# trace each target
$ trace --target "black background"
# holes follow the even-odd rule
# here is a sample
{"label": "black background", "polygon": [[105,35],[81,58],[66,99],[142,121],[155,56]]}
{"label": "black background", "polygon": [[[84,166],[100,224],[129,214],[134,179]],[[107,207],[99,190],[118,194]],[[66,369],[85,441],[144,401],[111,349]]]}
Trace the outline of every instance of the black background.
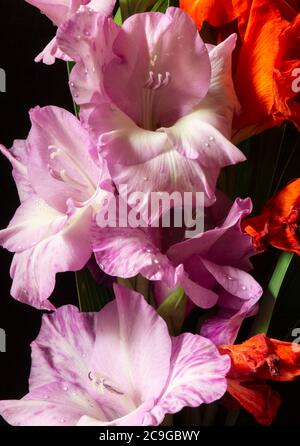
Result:
{"label": "black background", "polygon": [[[66,64],[60,61],[51,66],[46,66],[41,63],[37,64],[32,60],[51,39],[55,33],[55,29],[51,22],[36,9],[22,0],[0,0],[0,67],[6,71],[7,81],[7,93],[0,93],[0,142],[10,148],[14,139],[25,139],[30,127],[28,112],[33,106],[56,105],[72,110],[72,103],[67,84],[67,75]],[[12,254],[0,248],[0,328],[5,329],[7,337],[7,353],[0,353],[0,399],[18,399],[28,392],[28,379],[30,368],[30,342],[38,335],[42,313],[9,297],[11,282],[9,275],[9,270]],[[17,192],[11,176],[11,168],[9,162],[1,155],[0,160],[0,227],[5,228],[18,206]],[[279,425],[300,425],[300,397],[299,383],[280,384],[278,388],[283,398],[283,403],[275,423]],[[76,302],[74,275],[70,273],[58,277],[57,284],[52,301],[58,305]],[[253,418],[244,413],[240,418],[239,424],[253,424]]]}
{"label": "black background", "polygon": [[[0,0],[0,68],[5,69],[7,82],[6,93],[0,93],[0,142],[10,149],[14,139],[26,139],[30,126],[28,112],[33,106],[57,105],[72,111],[72,102],[67,83],[67,71],[65,62],[59,61],[54,65],[48,66],[41,63],[35,63],[33,59],[55,35],[55,28],[50,21],[35,8],[28,4],[23,0]],[[10,289],[11,283],[9,272],[12,254],[1,248],[0,253],[0,327],[6,331],[7,343],[7,353],[0,353],[0,399],[12,399],[22,397],[28,390],[28,379],[30,368],[30,343],[37,335],[39,331],[42,312],[20,303],[10,297]],[[11,165],[1,154],[0,161],[0,194],[1,198],[0,227],[4,228],[12,217],[18,205],[18,196],[11,174]],[[52,301],[59,305],[76,301],[74,275],[70,274],[58,275],[57,284]]]}

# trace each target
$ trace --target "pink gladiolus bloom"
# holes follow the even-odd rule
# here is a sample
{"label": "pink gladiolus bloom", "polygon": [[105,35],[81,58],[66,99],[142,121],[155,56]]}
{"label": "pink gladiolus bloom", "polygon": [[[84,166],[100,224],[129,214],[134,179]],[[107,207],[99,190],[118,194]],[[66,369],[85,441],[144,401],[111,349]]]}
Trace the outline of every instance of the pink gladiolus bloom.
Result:
{"label": "pink gladiolus bloom", "polygon": [[[112,13],[115,4],[115,0],[24,0],[28,3],[36,7],[52,21],[54,25],[59,26],[69,19],[73,14],[77,12],[81,5],[86,5],[91,9],[102,13],[108,15]],[[56,58],[66,60],[70,60],[70,58],[58,49],[56,38],[54,37],[41,53],[36,57],[35,61],[38,62],[42,61],[46,64],[49,65],[54,63]]]}
{"label": "pink gladiolus bloom", "polygon": [[202,337],[188,333],[175,337],[170,337],[166,324],[142,296],[126,288],[115,286],[116,300],[108,304],[99,313],[80,313],[76,307],[70,306],[62,307],[51,315],[44,315],[40,334],[32,344],[32,364],[29,393],[20,400],[8,400],[0,402],[0,413],[11,425],[57,426],[83,425],[112,426],[159,425],[167,413],[176,413],[186,406],[196,407],[204,403],[208,404],[222,397],[227,388],[226,375],[230,368],[230,360],[228,355],[220,355],[217,349],[212,342]]}
{"label": "pink gladiolus bloom", "polygon": [[[121,28],[110,19],[98,13],[92,13],[82,6],[80,11],[59,28],[57,39],[60,49],[74,59],[76,64],[71,74],[70,84],[74,99],[81,107],[81,116],[88,127],[101,153],[107,160],[110,173],[117,187],[123,184],[128,185],[128,193],[139,191],[144,192],[144,198],[137,209],[143,212],[148,206],[151,191],[169,192],[202,191],[205,195],[205,205],[211,205],[215,200],[215,185],[221,168],[245,160],[243,154],[229,142],[233,114],[240,109],[234,90],[231,75],[231,55],[236,43],[236,36],[232,35],[219,45],[206,47],[201,39],[193,22],[184,12],[176,8],[169,8],[165,14],[157,13],[136,14],[127,19]],[[151,221],[158,216],[151,215]]]}
{"label": "pink gladiolus bloom", "polygon": [[[178,287],[182,287],[193,304],[205,308],[210,308],[217,304],[218,310],[216,316],[210,318],[203,325],[203,334],[217,344],[234,342],[241,324],[245,317],[252,315],[256,308],[256,304],[262,293],[261,287],[248,272],[251,268],[249,257],[254,254],[250,237],[242,233],[240,226],[240,220],[251,212],[251,199],[237,199],[229,211],[227,217],[218,215],[218,227],[213,226],[208,230],[192,238],[180,241],[169,233],[168,246],[164,248],[162,242],[166,243],[166,237],[159,233],[160,229],[148,228],[95,228],[93,248],[98,265],[109,275],[126,278],[133,277],[139,273],[150,280],[155,281],[156,297],[161,303],[172,290]],[[218,202],[211,209],[212,214],[219,213]]]}
{"label": "pink gladiolus bloom", "polygon": [[0,244],[15,254],[11,268],[11,275],[13,279],[11,294],[16,299],[39,308],[53,309],[52,304],[47,300],[55,287],[55,274],[59,272],[80,270],[87,262],[92,254],[91,243],[91,225],[93,216],[100,208],[106,193],[99,186],[108,179],[105,166],[98,156],[94,158],[91,144],[87,132],[81,126],[78,120],[71,113],[56,107],[34,108],[30,114],[32,127],[27,140],[16,142],[10,152],[1,145],[0,149],[13,165],[13,174],[17,185],[21,203],[7,229],[0,231]]}

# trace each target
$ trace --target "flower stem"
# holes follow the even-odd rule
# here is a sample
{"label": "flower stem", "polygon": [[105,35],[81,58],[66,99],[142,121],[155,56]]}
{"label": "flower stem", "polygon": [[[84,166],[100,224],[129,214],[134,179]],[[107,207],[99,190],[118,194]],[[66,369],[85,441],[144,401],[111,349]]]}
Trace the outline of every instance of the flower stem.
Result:
{"label": "flower stem", "polygon": [[270,324],[275,306],[276,302],[278,296],[286,274],[290,264],[293,258],[293,253],[287,252],[282,252],[279,257],[276,266],[269,283],[267,289],[263,295],[259,311],[252,327],[250,334],[252,336],[259,333],[263,333],[267,334]]}

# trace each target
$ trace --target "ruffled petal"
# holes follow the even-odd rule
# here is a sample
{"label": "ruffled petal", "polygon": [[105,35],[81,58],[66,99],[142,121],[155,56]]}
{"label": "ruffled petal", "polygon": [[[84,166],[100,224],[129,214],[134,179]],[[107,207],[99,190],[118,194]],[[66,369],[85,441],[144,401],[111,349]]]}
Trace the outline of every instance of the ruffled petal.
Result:
{"label": "ruffled petal", "polygon": [[53,305],[47,300],[53,291],[55,284],[55,277],[57,272],[76,271],[82,269],[90,257],[92,252],[91,248],[90,231],[92,216],[92,210],[88,208],[83,210],[78,210],[73,221],[68,223],[61,231],[56,234],[42,240],[32,248],[15,254],[11,267],[11,275],[13,282],[11,290],[11,294],[15,299],[41,309],[54,309]]}
{"label": "ruffled petal", "polygon": [[70,86],[75,102],[81,106],[81,116],[86,117],[89,113],[91,108],[105,101],[107,96],[103,86],[103,68],[110,62],[113,57],[112,45],[120,29],[113,20],[100,13],[94,12],[87,7],[82,7],[71,19],[62,25],[57,33],[57,40],[60,50],[73,59],[76,63],[70,75]]}
{"label": "ruffled petal", "polygon": [[245,300],[236,297],[223,290],[219,292],[218,310],[216,315],[208,318],[203,324],[200,331],[200,334],[208,338],[217,345],[224,344],[231,344],[235,342],[242,323],[245,318],[255,315],[258,308],[257,304],[262,294],[262,290],[257,294],[250,297],[249,299]]}
{"label": "ruffled petal", "polygon": [[172,339],[172,346],[171,369],[168,383],[156,407],[151,411],[151,415],[159,424],[166,413],[174,413],[180,411],[184,406],[197,407],[204,403],[208,404],[221,398],[227,389],[227,382],[226,375],[230,368],[230,358],[225,355],[220,355],[216,347],[208,340],[197,335],[186,333]]}
{"label": "ruffled petal", "polygon": [[[87,361],[91,354],[94,344],[96,334],[95,327],[95,314],[91,313],[82,313],[74,306],[68,305],[57,309],[55,313],[43,315],[41,329],[39,335],[31,345],[32,353],[32,363],[29,381],[30,391],[51,382],[55,382],[60,381],[65,384],[65,389],[70,385],[80,387],[86,380],[89,370],[88,371]],[[68,389],[63,392],[67,396]]]}

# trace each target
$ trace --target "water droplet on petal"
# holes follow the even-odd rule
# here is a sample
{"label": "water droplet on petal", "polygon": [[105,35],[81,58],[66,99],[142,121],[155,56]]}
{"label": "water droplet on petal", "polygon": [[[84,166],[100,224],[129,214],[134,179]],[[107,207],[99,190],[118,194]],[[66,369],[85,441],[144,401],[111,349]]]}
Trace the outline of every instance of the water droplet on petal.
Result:
{"label": "water droplet on petal", "polygon": [[151,253],[152,253],[152,249],[151,248],[147,248],[146,251],[146,252]]}
{"label": "water droplet on petal", "polygon": [[229,275],[225,275],[225,276],[228,280],[232,281],[234,279]]}
{"label": "water droplet on petal", "polygon": [[210,136],[209,139],[210,141],[214,141],[215,138],[212,136]]}
{"label": "water droplet on petal", "polygon": [[70,85],[73,89],[75,87],[75,83],[74,82],[70,82]]}
{"label": "water droplet on petal", "polygon": [[63,388],[64,391],[68,391],[68,386],[66,385],[64,385]]}
{"label": "water droplet on petal", "polygon": [[90,31],[86,30],[88,31],[85,31],[84,35],[85,33],[85,36],[90,36],[91,35]]}
{"label": "water droplet on petal", "polygon": [[205,143],[205,146],[208,147],[211,145],[209,143]]}
{"label": "water droplet on petal", "polygon": [[159,264],[160,263],[158,259],[154,259],[153,261],[155,264]]}
{"label": "water droplet on petal", "polygon": [[246,291],[245,290],[248,288],[246,286],[242,286],[242,290]]}
{"label": "water droplet on petal", "polygon": [[60,418],[59,422],[61,423],[65,423],[66,420],[64,418]]}

